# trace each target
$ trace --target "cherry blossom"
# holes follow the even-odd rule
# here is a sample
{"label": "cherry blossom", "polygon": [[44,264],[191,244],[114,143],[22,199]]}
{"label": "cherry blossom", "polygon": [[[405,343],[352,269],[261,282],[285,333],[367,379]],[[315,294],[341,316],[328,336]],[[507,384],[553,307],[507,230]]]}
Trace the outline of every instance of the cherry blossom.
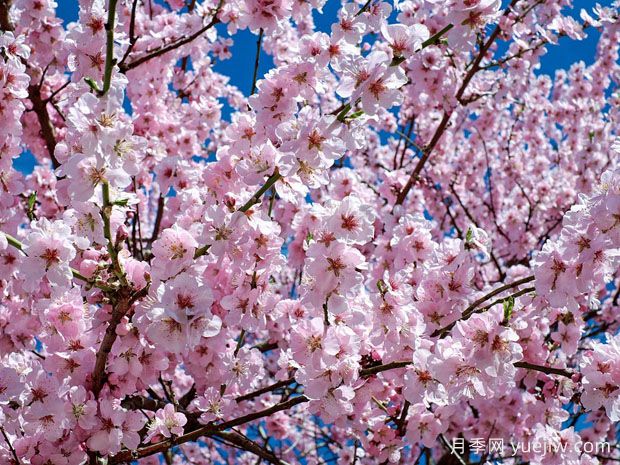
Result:
{"label": "cherry blossom", "polygon": [[[255,0],[74,0],[0,0],[0,463],[10,465],[227,464],[373,464],[462,463],[602,464],[620,460],[617,425],[620,420],[620,177],[619,16],[617,0],[577,9],[571,2],[468,0],[327,1]],[[577,50],[588,58],[548,74],[552,56]],[[546,454],[510,445],[560,444]],[[503,440],[503,449],[478,448],[482,439]],[[65,4],[76,7],[76,20],[63,18]],[[609,444],[608,450],[587,450],[589,444]]]}

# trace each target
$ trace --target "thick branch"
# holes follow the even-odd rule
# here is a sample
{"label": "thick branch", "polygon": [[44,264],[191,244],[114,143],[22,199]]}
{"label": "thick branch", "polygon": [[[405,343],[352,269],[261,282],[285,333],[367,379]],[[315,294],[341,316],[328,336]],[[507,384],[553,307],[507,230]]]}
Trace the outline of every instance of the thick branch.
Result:
{"label": "thick branch", "polygon": [[41,135],[45,142],[46,147],[52,162],[53,168],[57,169],[60,165],[55,156],[56,138],[54,128],[51,122],[47,107],[48,99],[42,99],[40,86],[36,85],[30,85],[28,88],[29,97],[32,103],[32,108],[36,115],[41,129]]}
{"label": "thick branch", "polygon": [[13,31],[14,29],[13,25],[10,20],[9,12],[12,5],[12,0],[0,0],[0,30],[5,31]]}
{"label": "thick branch", "polygon": [[105,369],[108,356],[115,341],[117,336],[116,331],[117,326],[130,309],[134,302],[147,295],[149,287],[148,285],[136,293],[130,292],[128,288],[124,287],[118,291],[120,297],[116,304],[113,306],[112,315],[100,346],[97,352],[95,366],[92,375],[92,391],[97,398],[106,381],[106,373]]}
{"label": "thick branch", "polygon": [[96,356],[96,361],[92,376],[92,391],[97,398],[105,383],[106,377],[106,368],[107,359],[116,338],[116,329],[123,317],[127,312],[129,308],[128,302],[129,302],[128,296],[124,296],[113,309],[111,318]]}
{"label": "thick branch", "polygon": [[[134,459],[141,458],[165,451],[176,445],[195,440],[203,436],[211,437],[216,436],[222,436],[222,431],[268,416],[279,411],[283,411],[310,400],[303,394],[263,410],[245,415],[245,416],[215,425],[211,424],[199,427],[177,438],[173,438],[132,451],[126,450],[110,458],[108,462],[109,465],[117,464]],[[539,365],[527,362],[515,362],[514,367],[538,371],[543,373],[564,376],[570,378],[574,373],[570,370]],[[368,377],[392,369],[405,368],[413,363],[408,360],[402,360],[379,365],[361,370],[360,377]],[[237,398],[238,402],[252,398],[256,396],[290,384],[294,382],[294,378],[290,378],[254,392]],[[131,403],[153,408],[160,408],[160,401],[149,399],[131,399]]]}

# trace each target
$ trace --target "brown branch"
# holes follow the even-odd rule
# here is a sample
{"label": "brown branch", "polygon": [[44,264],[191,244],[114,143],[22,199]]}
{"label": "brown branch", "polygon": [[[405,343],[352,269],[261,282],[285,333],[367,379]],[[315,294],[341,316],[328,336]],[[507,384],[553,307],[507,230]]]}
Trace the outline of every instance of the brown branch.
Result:
{"label": "brown branch", "polygon": [[60,165],[55,156],[56,140],[54,128],[51,122],[49,114],[47,110],[47,104],[49,99],[42,99],[41,94],[41,87],[38,85],[29,85],[28,90],[29,98],[32,103],[32,108],[36,115],[41,129],[41,136],[43,139],[52,162],[53,168],[57,169]]}
{"label": "brown branch", "polygon": [[295,382],[295,378],[290,378],[285,380],[279,381],[270,385],[247,394],[242,395],[236,398],[236,402],[242,402],[248,400],[250,400],[263,394],[268,393],[274,390],[285,387]]}
{"label": "brown branch", "polygon": [[[55,169],[60,166],[54,154],[56,145],[56,141],[53,127],[50,120],[49,114],[46,107],[47,101],[41,98],[41,85],[29,85],[28,89],[29,97],[32,103],[34,111],[41,127],[41,135],[44,140],[54,168]],[[12,5],[12,0],[0,0],[0,31],[13,31],[14,27],[10,20],[10,9]]]}
{"label": "brown branch", "polygon": [[480,313],[484,312],[488,310],[494,306],[504,302],[508,299],[512,298],[516,298],[531,292],[535,292],[535,287],[527,287],[516,292],[506,297],[500,298],[496,300],[490,304],[476,311],[475,313]]}
{"label": "brown branch", "polygon": [[[443,117],[434,134],[431,141],[425,149],[423,155],[418,162],[404,187],[397,196],[396,205],[402,204],[413,186],[417,182],[419,175],[430,156],[446,129],[449,121],[454,109],[444,111]],[[489,37],[480,49],[455,96],[456,100],[463,105],[468,104],[463,99],[464,94],[469,84],[475,75],[480,69],[480,64],[491,46],[499,36],[501,32],[501,23],[498,23]],[[512,0],[510,4],[503,13],[504,16],[508,15],[519,0]]]}
{"label": "brown branch", "polygon": [[[279,411],[285,410],[310,400],[303,394],[263,410],[245,415],[245,416],[215,425],[211,424],[199,427],[177,438],[173,438],[140,448],[134,451],[122,451],[109,459],[108,464],[112,465],[162,452],[176,445],[195,440],[203,436],[212,436],[217,435],[222,431],[268,416]],[[144,408],[150,410],[157,410],[166,404],[160,400],[147,398],[139,396],[130,396],[123,401],[123,405],[127,408]],[[360,371],[360,377],[365,378],[391,369],[404,368],[413,362],[405,360],[406,361],[396,361],[367,368]],[[295,382],[295,378],[289,378],[253,392],[236,398],[237,402],[251,399],[268,392]]]}
{"label": "brown branch", "polygon": [[211,20],[208,24],[191,35],[186,37],[166,46],[164,46],[135,60],[118,67],[123,74],[154,58],[161,56],[171,51],[191,42],[220,22],[220,21],[217,17],[224,0],[220,0]]}
{"label": "brown branch", "polygon": [[276,465],[286,465],[287,462],[285,462],[280,459],[272,452],[261,446],[254,441],[234,431],[232,432],[219,432],[216,437],[220,437],[244,450],[251,452],[269,463]]}
{"label": "brown branch", "polygon": [[122,68],[126,60],[130,54],[137,41],[137,38],[135,34],[135,26],[136,12],[138,0],[133,0],[133,2],[131,10],[129,32],[129,44],[121,60],[118,65],[120,69]]}
{"label": "brown branch", "polygon": [[[221,433],[226,430],[273,414],[280,411],[287,410],[299,404],[307,402],[311,400],[304,395],[300,395],[262,410],[248,414],[238,418],[215,425],[211,423],[194,429],[181,436],[164,440],[138,449],[133,451],[125,450],[108,459],[108,465],[118,464],[163,452],[177,445],[196,440],[203,436],[217,438],[217,436],[228,438],[229,436]],[[514,367],[538,371],[543,373],[571,377],[575,374],[569,370],[539,365],[527,362],[515,362]],[[412,361],[405,360],[387,363],[364,369],[360,371],[360,377],[368,377],[392,369],[404,368],[412,364]],[[133,406],[142,406],[148,409],[159,409],[163,403],[159,400],[143,398],[132,396],[124,401],[123,405],[128,407]],[[269,386],[271,390],[276,389],[275,385],[284,385],[292,383],[295,379],[291,378]],[[406,410],[404,409],[405,414],[401,413],[401,420],[404,424],[406,416]],[[239,397],[237,401],[243,400],[254,393]],[[247,448],[248,444],[243,442],[243,449],[256,452]],[[267,388],[263,388],[259,391],[269,392]],[[280,460],[273,455],[271,459]],[[285,464],[282,461],[272,463]],[[261,453],[268,452],[263,449]],[[242,444],[238,440],[237,445]]]}
{"label": "brown branch", "polygon": [[397,196],[396,204],[399,205],[403,203],[410,190],[417,181],[420,173],[435,147],[446,129],[452,113],[451,111],[445,111],[441,121],[438,126],[429,145],[425,147],[422,156],[416,165],[406,184]]}
{"label": "brown branch", "polygon": [[15,449],[14,448],[8,436],[5,431],[4,427],[0,425],[0,432],[1,432],[4,439],[7,444],[10,451],[13,456],[13,459],[16,465],[21,465],[21,463]]}
{"label": "brown branch", "polygon": [[67,80],[66,82],[57,89],[52,92],[46,99],[45,101],[48,102],[52,102],[57,95],[64,90],[67,86],[71,84],[71,80]]}
{"label": "brown branch", "polygon": [[160,230],[164,211],[165,203],[165,197],[161,193],[158,199],[157,212],[152,235],[148,242],[150,246],[158,237]]}
{"label": "brown branch", "polygon": [[132,293],[129,288],[124,287],[119,290],[119,299],[115,305],[113,305],[112,315],[102,341],[96,355],[96,360],[92,375],[91,390],[97,398],[106,381],[106,365],[108,356],[115,341],[117,336],[116,329],[122,319],[127,313],[135,301],[147,295],[149,287],[148,285],[138,292]]}
{"label": "brown branch", "polygon": [[[295,378],[293,377],[280,381],[246,394],[240,396],[236,398],[237,403],[252,399],[261,395],[289,385],[295,383]],[[405,367],[411,363],[410,361],[396,361],[384,364],[381,364],[360,370],[360,377],[365,378],[387,370]]]}
{"label": "brown branch", "polygon": [[121,407],[131,410],[141,410],[156,411],[163,408],[168,404],[164,400],[137,395],[131,395],[124,398],[121,402]]}
{"label": "brown branch", "polygon": [[360,370],[360,377],[365,378],[382,372],[387,371],[392,369],[403,368],[411,364],[413,362],[405,360],[406,361],[396,361],[388,363],[370,367],[365,369]]}
{"label": "brown branch", "polygon": [[10,20],[9,12],[12,5],[12,0],[0,0],[0,30],[5,31],[13,31],[14,27]]}
{"label": "brown branch", "polygon": [[438,329],[431,334],[431,337],[443,337],[455,326],[458,321],[467,320],[475,311],[478,306],[493,297],[507,290],[532,281],[535,279],[534,276],[529,276],[499,287],[478,299],[466,308],[458,320],[440,329]]}
{"label": "brown branch", "polygon": [[261,49],[261,45],[264,33],[263,28],[260,28],[259,34],[257,39],[256,48],[256,53],[253,73],[253,77],[250,95],[254,94],[256,90],[256,84],[258,72],[260,55]]}
{"label": "brown branch", "polygon": [[209,424],[198,428],[178,437],[167,439],[163,441],[143,447],[133,451],[127,450],[121,452],[109,458],[108,465],[112,465],[127,462],[159,453],[177,445],[196,440],[203,436],[216,436],[224,430],[250,422],[273,414],[279,411],[286,410],[302,403],[308,402],[310,399],[302,395],[290,399],[286,401],[273,406],[217,425]]}
{"label": "brown branch", "polygon": [[571,378],[574,374],[574,372],[570,370],[559,368],[544,366],[522,361],[523,362],[515,362],[514,367],[537,371],[547,374],[552,374],[566,377]]}

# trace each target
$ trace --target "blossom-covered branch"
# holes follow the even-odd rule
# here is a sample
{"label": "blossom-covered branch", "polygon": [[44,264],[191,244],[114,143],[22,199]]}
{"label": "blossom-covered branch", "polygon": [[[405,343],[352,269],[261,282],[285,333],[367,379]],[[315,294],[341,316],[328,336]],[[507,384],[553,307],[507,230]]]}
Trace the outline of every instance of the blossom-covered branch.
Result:
{"label": "blossom-covered branch", "polygon": [[[587,10],[544,0],[406,0],[402,1],[176,0],[146,2],[131,0],[0,0],[0,463],[15,465],[154,464],[338,463],[358,465],[411,463],[480,462],[587,465],[620,457],[615,448],[600,454],[576,449],[590,440],[617,443],[620,417],[619,255],[620,241],[620,156],[618,96],[620,33],[617,5],[589,6]],[[567,445],[543,456],[508,445],[550,442]],[[551,64],[570,46],[588,59],[551,70]],[[505,447],[480,449],[481,438],[502,438]],[[246,49],[252,52],[229,67],[225,62]],[[79,13],[70,19],[64,13],[73,1]]]}

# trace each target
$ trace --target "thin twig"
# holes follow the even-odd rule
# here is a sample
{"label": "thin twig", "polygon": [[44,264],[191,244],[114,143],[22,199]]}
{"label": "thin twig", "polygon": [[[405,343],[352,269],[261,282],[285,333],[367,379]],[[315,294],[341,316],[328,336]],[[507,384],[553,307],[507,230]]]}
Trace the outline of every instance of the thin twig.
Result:
{"label": "thin twig", "polygon": [[259,65],[259,61],[261,49],[261,45],[264,33],[263,28],[260,28],[259,34],[257,39],[256,48],[256,53],[253,73],[253,77],[250,95],[254,94],[256,90],[256,85]]}
{"label": "thin twig", "polygon": [[541,372],[547,374],[551,374],[558,375],[570,378],[574,375],[574,372],[566,369],[544,366],[522,361],[520,362],[515,362],[514,366],[518,368],[522,368]]}
{"label": "thin twig", "polygon": [[13,457],[15,461],[16,465],[21,465],[21,463],[13,446],[8,436],[5,431],[4,427],[0,425],[0,431],[6,442]]}
{"label": "thin twig", "polygon": [[210,22],[202,28],[191,35],[166,46],[160,48],[129,63],[118,67],[123,74],[131,70],[152,59],[163,55],[186,44],[191,42],[208,30],[210,29],[220,22],[217,16],[224,0],[220,0],[220,1],[216,9]]}
{"label": "thin twig", "polygon": [[435,331],[431,335],[431,337],[443,336],[455,326],[457,322],[468,319],[475,311],[478,306],[495,296],[507,290],[532,281],[535,279],[534,276],[529,276],[510,283],[506,284],[495,289],[478,299],[468,306],[457,321]]}

